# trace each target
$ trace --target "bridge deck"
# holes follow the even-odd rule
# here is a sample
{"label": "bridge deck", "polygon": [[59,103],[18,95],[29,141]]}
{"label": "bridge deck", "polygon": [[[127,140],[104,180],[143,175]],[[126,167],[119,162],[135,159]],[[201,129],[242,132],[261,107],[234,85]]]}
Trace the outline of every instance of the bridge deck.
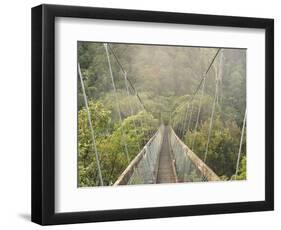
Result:
{"label": "bridge deck", "polygon": [[172,162],[171,155],[170,151],[171,151],[169,140],[168,128],[165,125],[164,130],[163,142],[159,156],[159,164],[158,168],[157,179],[156,183],[174,183],[176,182],[176,178],[173,167]]}

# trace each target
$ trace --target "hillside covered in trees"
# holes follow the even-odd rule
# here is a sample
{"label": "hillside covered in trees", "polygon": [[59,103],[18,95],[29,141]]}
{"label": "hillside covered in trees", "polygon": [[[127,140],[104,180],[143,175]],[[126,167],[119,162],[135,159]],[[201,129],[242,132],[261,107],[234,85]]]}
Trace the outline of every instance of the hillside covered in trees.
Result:
{"label": "hillside covered in trees", "polygon": [[[246,49],[221,49],[216,57],[199,89],[197,88],[218,50],[217,48],[182,47],[172,46],[117,44],[111,43],[105,47],[103,43],[87,42],[78,42],[78,61],[91,115],[92,126],[95,131],[96,147],[98,149],[101,172],[103,176],[104,185],[112,185],[130,162],[156,131],[161,123],[171,125],[182,141],[198,155],[223,180],[229,180],[234,178],[246,105]],[[83,187],[100,185],[98,174],[96,156],[93,152],[92,140],[81,82],[78,78],[78,186]],[[238,174],[236,179],[246,179],[246,135],[244,135]],[[208,154],[206,157],[206,143],[209,135]],[[210,121],[212,130],[209,136]],[[214,111],[212,120],[211,122],[212,111]]]}

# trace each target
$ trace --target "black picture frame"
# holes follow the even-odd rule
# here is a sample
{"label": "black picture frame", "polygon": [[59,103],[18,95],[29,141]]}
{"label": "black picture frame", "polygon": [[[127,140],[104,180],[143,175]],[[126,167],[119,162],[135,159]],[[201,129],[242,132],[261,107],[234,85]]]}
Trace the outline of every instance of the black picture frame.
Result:
{"label": "black picture frame", "polygon": [[[216,214],[274,210],[274,205],[274,20],[270,19],[192,14],[180,13],[146,11],[119,9],[53,5],[40,5],[32,8],[32,205],[31,210],[33,222],[43,225],[64,224],[90,222],[125,220],[133,219],[154,218]],[[80,212],[62,213],[55,213],[55,49],[54,44],[55,30],[55,17],[62,17],[117,20],[145,22],[201,25],[265,29],[265,81],[266,103],[265,108],[266,112],[265,143],[265,201],[211,204],[180,206],[146,208]]]}

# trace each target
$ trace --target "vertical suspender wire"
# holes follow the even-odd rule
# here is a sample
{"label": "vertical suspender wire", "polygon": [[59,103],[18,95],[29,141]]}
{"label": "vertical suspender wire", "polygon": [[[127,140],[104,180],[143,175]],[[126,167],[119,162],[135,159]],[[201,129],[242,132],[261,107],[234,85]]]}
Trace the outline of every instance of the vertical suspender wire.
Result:
{"label": "vertical suspender wire", "polygon": [[[143,137],[144,143],[147,141],[146,138],[144,126],[143,122],[144,124],[144,120],[142,119],[142,115],[140,115],[140,124],[143,131],[143,135],[144,133]],[[146,111],[142,104],[140,103],[141,110],[140,110],[142,114],[142,110],[145,112]],[[145,116],[145,113],[144,114]]]}
{"label": "vertical suspender wire", "polygon": [[184,122],[182,128],[181,132],[181,136],[184,137],[184,133],[185,134],[184,132],[186,131],[186,126],[188,114],[189,109],[190,105],[191,104],[187,103],[185,114]]}
{"label": "vertical suspender wire", "polygon": [[[202,100],[202,99],[204,95],[205,83],[205,79],[207,78],[204,78],[202,86],[202,90],[201,95],[199,101],[199,105],[198,109],[196,122],[194,130],[196,132],[198,127],[200,112],[201,112]],[[196,137],[196,133],[193,138],[192,144],[192,148],[191,148],[193,152],[193,150],[194,146]]]}
{"label": "vertical suspender wire", "polygon": [[174,130],[177,135],[178,135],[176,124],[176,120],[174,115],[173,117],[171,111],[169,115],[170,116],[169,120],[170,119],[172,129]]}
{"label": "vertical suspender wire", "polygon": [[[169,124],[170,126],[173,126],[171,125],[171,110],[169,114]],[[162,115],[161,115],[161,120],[162,120]],[[162,113],[161,114],[162,114]]]}
{"label": "vertical suspender wire", "polygon": [[[183,180],[185,183],[186,174],[186,170],[187,162],[186,155],[184,155],[183,171]],[[188,134],[189,130],[192,117],[193,109],[194,106],[192,101],[191,104],[191,108],[188,124],[187,131],[187,135],[190,135]],[[186,112],[186,116],[189,109],[190,104],[188,103],[187,109]],[[185,122],[186,124],[186,120],[185,118]],[[184,126],[186,125],[185,123]]]}
{"label": "vertical suspender wire", "polygon": [[245,108],[245,112],[243,122],[241,137],[240,142],[238,155],[237,160],[236,167],[235,176],[235,180],[236,180],[239,169],[239,166],[241,154],[242,146],[244,135],[245,126],[246,122],[247,111]]}
{"label": "vertical suspender wire", "polygon": [[95,137],[95,133],[93,127],[91,119],[91,113],[89,109],[88,102],[85,90],[84,83],[82,77],[80,66],[79,62],[78,64],[78,73],[82,88],[85,105],[87,112],[89,125],[90,127],[92,139],[92,146],[94,150],[96,159],[96,161],[98,169],[98,173],[101,186],[103,186],[104,185],[101,170],[99,156],[97,149]]}
{"label": "vertical suspender wire", "polygon": [[[142,117],[141,116],[140,114],[140,124],[143,131],[143,135],[144,133],[143,137],[144,143],[147,141],[146,138],[144,126]],[[151,172],[151,176],[152,176],[153,183],[156,182],[156,179],[153,174],[153,169],[151,169],[149,164],[148,161],[146,165],[150,168]],[[139,99],[141,108],[144,111],[146,111],[146,109],[143,105],[142,101],[140,100]],[[139,97],[137,91],[135,89],[135,94],[138,99]],[[150,147],[147,146],[146,150],[151,151],[147,149]]]}
{"label": "vertical suspender wire", "polygon": [[224,68],[223,64],[224,54],[224,50],[221,50],[219,64],[219,71],[218,78],[219,82],[218,87],[218,104],[221,104],[222,102],[222,84],[223,74]]}
{"label": "vertical suspender wire", "polygon": [[[189,120],[187,130],[188,133],[190,130],[190,126],[192,118],[193,110],[194,106],[192,101],[191,104],[192,102],[191,107],[191,108]],[[187,135],[188,135],[188,134],[187,133]]]}
{"label": "vertical suspender wire", "polygon": [[116,88],[112,71],[111,63],[110,60],[107,45],[107,43],[104,43],[105,50],[106,52],[107,58],[109,69],[110,74],[114,91],[115,98],[118,112],[119,116],[120,127],[121,131],[122,141],[124,141],[124,144],[125,152],[127,159],[129,165],[130,161],[130,160],[128,152],[127,144],[125,140],[125,137],[123,131],[122,123],[122,119],[120,107],[118,99],[117,94]]}
{"label": "vertical suspender wire", "polygon": [[213,120],[216,104],[217,96],[218,86],[218,82],[216,78],[216,82],[215,93],[213,101],[212,110],[210,122],[208,134],[208,137],[206,147],[204,158],[204,162],[206,162],[208,151],[209,144],[212,128],[213,124]]}

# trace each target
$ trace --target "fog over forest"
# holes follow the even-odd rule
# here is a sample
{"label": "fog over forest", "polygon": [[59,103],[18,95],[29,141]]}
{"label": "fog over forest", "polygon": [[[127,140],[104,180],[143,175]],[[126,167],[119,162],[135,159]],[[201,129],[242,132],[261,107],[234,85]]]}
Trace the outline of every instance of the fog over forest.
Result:
{"label": "fog over forest", "polygon": [[[223,180],[232,180],[236,170],[237,158],[246,106],[246,49],[227,49],[171,46],[123,44],[111,43],[107,45],[108,57],[103,43],[87,42],[78,42],[78,60],[92,117],[93,127],[95,131],[97,148],[100,156],[101,168],[105,185],[112,185],[129,164],[124,153],[124,141],[125,139],[131,161],[156,131],[161,123],[171,126],[181,140]],[[99,185],[96,160],[91,147],[92,142],[81,84],[78,77],[78,186],[82,187]],[[237,179],[246,179],[246,135],[244,135]],[[208,137],[213,105],[214,109],[211,134],[208,146],[208,156],[204,159],[206,144]],[[110,61],[113,80],[112,82],[108,60]],[[207,74],[205,74],[209,67],[211,66]],[[128,80],[124,80],[124,75]]]}

